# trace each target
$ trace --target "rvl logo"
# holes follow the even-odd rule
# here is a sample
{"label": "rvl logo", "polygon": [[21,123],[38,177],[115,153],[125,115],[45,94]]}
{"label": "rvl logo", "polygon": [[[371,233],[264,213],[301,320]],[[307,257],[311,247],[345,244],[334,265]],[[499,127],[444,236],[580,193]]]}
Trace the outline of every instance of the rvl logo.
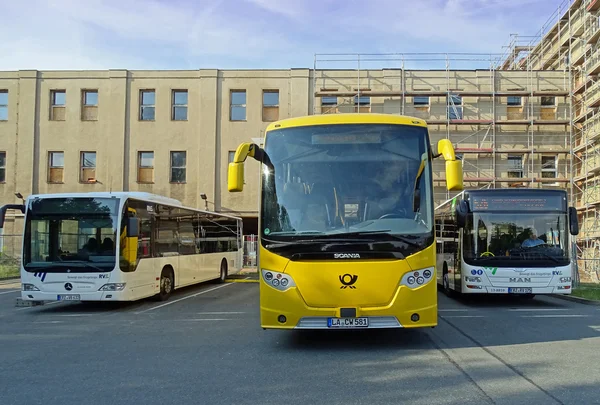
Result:
{"label": "rvl logo", "polygon": [[101,279],[107,279],[109,278],[109,274],[100,274],[99,277]]}
{"label": "rvl logo", "polygon": [[339,288],[341,289],[345,289],[349,286],[352,290],[357,288],[353,285],[357,281],[358,277],[357,275],[344,274],[344,275],[339,276],[339,280],[343,285]]}
{"label": "rvl logo", "polygon": [[553,272],[552,270],[552,275],[562,275],[562,271],[560,271],[554,270]]}

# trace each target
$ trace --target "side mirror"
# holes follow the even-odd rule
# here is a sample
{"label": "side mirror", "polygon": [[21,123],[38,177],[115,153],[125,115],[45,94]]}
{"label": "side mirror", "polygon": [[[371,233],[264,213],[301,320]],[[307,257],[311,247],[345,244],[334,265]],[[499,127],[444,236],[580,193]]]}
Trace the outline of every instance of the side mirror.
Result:
{"label": "side mirror", "polygon": [[569,222],[569,226],[570,234],[573,235],[578,235],[579,231],[578,220],[577,212],[575,208],[573,207],[569,207],[568,210]]}
{"label": "side mirror", "polygon": [[1,207],[0,208],[0,229],[3,229],[5,221],[6,211],[10,209],[13,210],[18,210],[23,213],[25,213],[25,205],[21,204],[9,204]]}
{"label": "side mirror", "polygon": [[446,186],[449,191],[459,191],[463,190],[463,174],[462,161],[456,159],[454,148],[451,142],[447,139],[441,139],[438,143],[438,154],[444,157],[446,170]]}
{"label": "side mirror", "polygon": [[457,224],[459,228],[463,228],[465,226],[468,213],[469,213],[469,206],[468,202],[464,200],[460,200],[460,202],[456,205],[455,212]]}
{"label": "side mirror", "polygon": [[452,161],[445,161],[446,169],[446,184],[447,190],[452,191],[462,191],[464,186],[463,185],[463,172],[462,161],[458,160]]}
{"label": "side mirror", "polygon": [[127,237],[138,237],[139,235],[139,219],[135,217],[130,217],[128,218],[127,219]]}
{"label": "side mirror", "polygon": [[244,183],[244,162],[238,163],[233,162],[229,163],[228,170],[228,192],[239,192],[243,191]]}

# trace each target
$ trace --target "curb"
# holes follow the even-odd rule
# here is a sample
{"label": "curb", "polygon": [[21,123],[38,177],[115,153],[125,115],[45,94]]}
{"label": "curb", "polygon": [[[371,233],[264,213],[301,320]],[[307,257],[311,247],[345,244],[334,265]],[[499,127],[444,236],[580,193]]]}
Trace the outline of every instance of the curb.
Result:
{"label": "curb", "polygon": [[586,305],[596,306],[600,306],[600,301],[596,301],[578,297],[567,295],[563,295],[555,294],[557,295],[552,295],[553,297],[564,300],[574,302],[580,303]]}
{"label": "curb", "polygon": [[10,277],[0,278],[0,282],[7,281],[15,280],[19,280],[20,278],[20,276],[14,276]]}

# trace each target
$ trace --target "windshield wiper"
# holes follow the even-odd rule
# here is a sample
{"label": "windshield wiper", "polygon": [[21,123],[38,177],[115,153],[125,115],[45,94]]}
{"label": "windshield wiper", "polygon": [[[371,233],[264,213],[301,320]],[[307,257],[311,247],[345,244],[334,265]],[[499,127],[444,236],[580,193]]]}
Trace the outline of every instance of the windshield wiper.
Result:
{"label": "windshield wiper", "polygon": [[374,230],[370,231],[357,231],[355,232],[341,233],[337,235],[344,236],[358,236],[379,235],[383,235],[388,236],[393,239],[401,241],[405,243],[414,247],[420,248],[421,246],[420,244],[409,239],[408,237],[399,235],[392,234],[388,233],[392,231],[389,230]]}
{"label": "windshield wiper", "polygon": [[62,260],[59,262],[54,262],[57,263],[62,263],[77,264],[81,264],[87,267],[89,267],[101,272],[107,272],[111,270],[109,270],[100,268],[88,262],[81,260],[68,260],[66,261]]}

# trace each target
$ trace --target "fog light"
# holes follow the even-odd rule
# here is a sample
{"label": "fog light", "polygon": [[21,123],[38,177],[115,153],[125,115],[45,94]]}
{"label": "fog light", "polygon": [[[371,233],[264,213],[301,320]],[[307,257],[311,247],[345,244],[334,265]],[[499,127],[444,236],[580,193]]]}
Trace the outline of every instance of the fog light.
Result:
{"label": "fog light", "polygon": [[283,323],[281,324],[286,323],[287,319],[284,315],[279,315],[278,320],[278,322]]}
{"label": "fog light", "polygon": [[416,313],[411,315],[411,321],[415,322],[419,321],[420,318],[418,314],[417,315]]}

